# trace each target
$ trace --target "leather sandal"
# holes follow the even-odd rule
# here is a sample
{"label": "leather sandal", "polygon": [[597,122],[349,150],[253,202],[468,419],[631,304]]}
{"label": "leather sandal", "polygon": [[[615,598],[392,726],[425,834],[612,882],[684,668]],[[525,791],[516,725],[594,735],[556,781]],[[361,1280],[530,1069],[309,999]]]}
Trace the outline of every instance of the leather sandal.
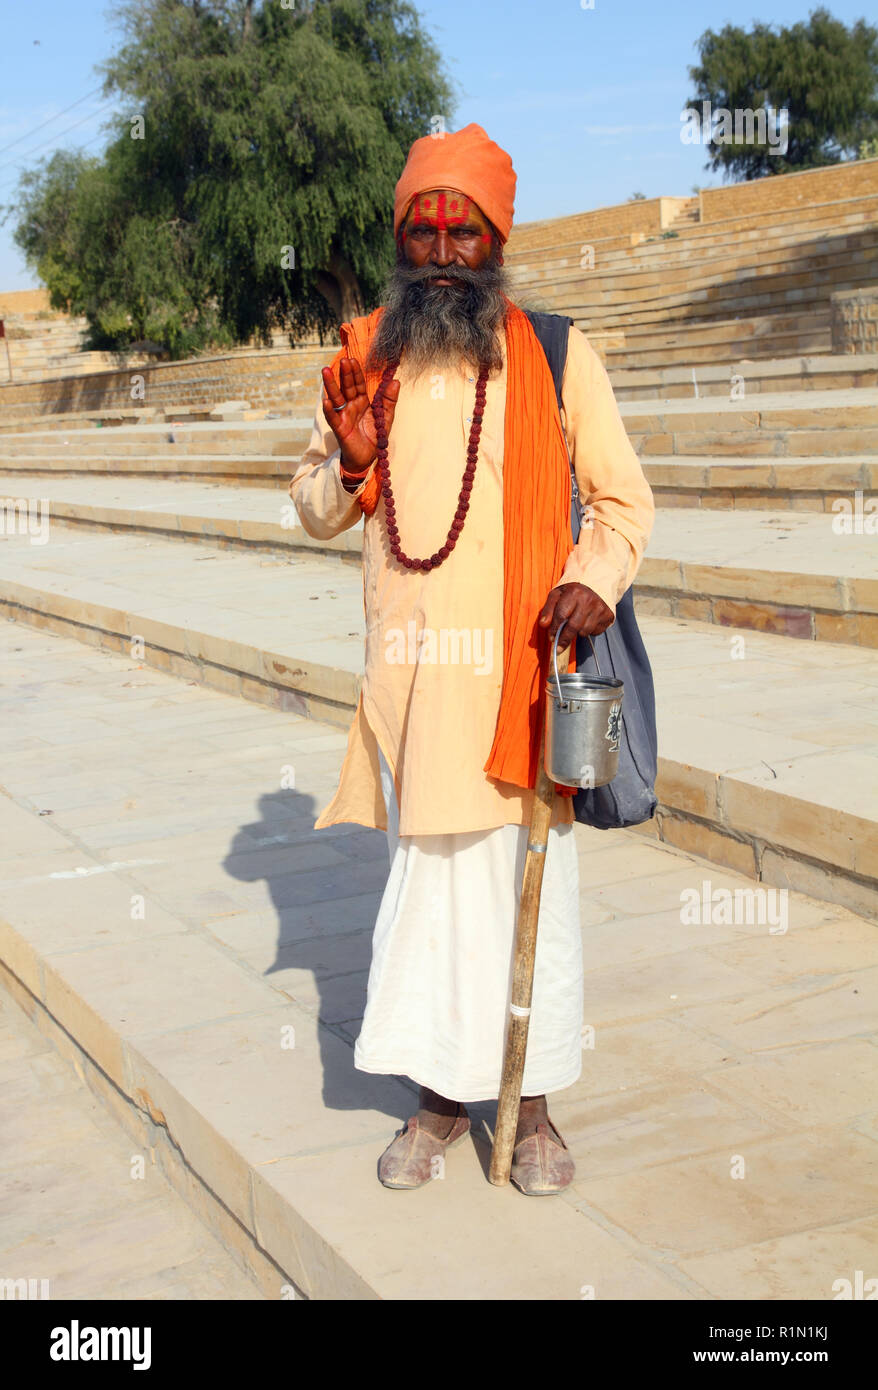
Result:
{"label": "leather sandal", "polygon": [[378,1160],[378,1176],[384,1186],[396,1189],[411,1189],[419,1187],[443,1174],[444,1152],[465,1138],[470,1129],[470,1120],[464,1106],[459,1103],[454,1125],[446,1139],[439,1139],[420,1126],[417,1115],[411,1116]]}
{"label": "leather sandal", "polygon": [[525,1137],[514,1148],[510,1179],[524,1195],[550,1195],[559,1193],[572,1182],[575,1172],[575,1163],[561,1135],[547,1116],[547,1124],[538,1124],[535,1133]]}

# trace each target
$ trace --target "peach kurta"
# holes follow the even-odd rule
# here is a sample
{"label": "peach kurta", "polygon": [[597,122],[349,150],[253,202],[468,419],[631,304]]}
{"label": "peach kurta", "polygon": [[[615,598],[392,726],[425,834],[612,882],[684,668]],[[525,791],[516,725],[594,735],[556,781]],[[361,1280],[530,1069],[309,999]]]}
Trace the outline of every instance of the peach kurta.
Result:
{"label": "peach kurta", "polygon": [[[346,821],[387,830],[386,807],[381,787],[378,747],[393,773],[401,836],[471,831],[530,822],[533,791],[490,778],[483,770],[493,742],[501,692],[503,659],[503,456],[506,378],[504,369],[488,381],[476,474],[465,526],[450,558],[433,572],[411,571],[396,562],[389,549],[383,499],[363,524],[363,574],[366,623],[364,679],[336,794],[315,822],[315,829]],[[583,334],[571,326],[562,389],[562,420],[583,503],[589,503],[589,519],[555,583],[577,580],[594,590],[612,609],[636,575],[652,525],[654,509],[651,491],[624,428],[605,369]],[[401,543],[409,556],[430,556],[442,545],[457,505],[475,396],[475,374],[465,365],[428,372],[415,379],[403,360],[396,373],[402,385],[387,446]],[[356,496],[342,486],[336,440],[324,417],[319,396],[311,441],[288,488],[306,532],[316,539],[329,538],[356,524],[362,514]],[[573,821],[571,797],[556,797],[552,825]]]}

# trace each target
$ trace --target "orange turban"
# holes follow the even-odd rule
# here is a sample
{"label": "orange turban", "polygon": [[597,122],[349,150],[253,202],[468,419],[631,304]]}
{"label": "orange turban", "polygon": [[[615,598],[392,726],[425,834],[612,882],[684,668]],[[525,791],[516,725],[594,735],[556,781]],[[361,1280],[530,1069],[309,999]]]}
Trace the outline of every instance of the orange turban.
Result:
{"label": "orange turban", "polygon": [[458,132],[424,136],[414,142],[395,190],[394,231],[395,236],[415,195],[433,189],[453,189],[473,199],[497,230],[502,242],[506,242],[512,226],[516,177],[510,156],[489,138],[481,126],[473,122]]}

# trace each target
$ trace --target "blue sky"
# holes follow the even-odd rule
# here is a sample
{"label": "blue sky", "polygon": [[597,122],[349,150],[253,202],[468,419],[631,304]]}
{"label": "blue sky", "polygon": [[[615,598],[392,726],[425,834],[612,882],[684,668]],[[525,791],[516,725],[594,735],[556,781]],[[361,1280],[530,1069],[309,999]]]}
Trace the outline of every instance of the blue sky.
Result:
{"label": "blue sky", "polygon": [[[593,0],[593,9],[582,9],[581,0],[414,0],[460,93],[451,129],[476,121],[511,154],[518,177],[516,221],[555,216],[625,201],[635,190],[650,196],[690,194],[693,184],[708,186],[720,180],[705,170],[703,148],[680,141],[680,113],[691,92],[687,68],[697,60],[696,43],[703,30],[733,23],[749,28],[755,20],[780,25],[804,20],[817,5],[789,0],[767,0],[751,12],[726,0],[707,6],[628,0]],[[120,39],[105,0],[0,0],[0,32],[4,59],[0,106],[0,204],[13,193],[18,171],[59,146],[101,152],[103,123],[113,106],[102,110],[95,65],[114,51]],[[0,291],[29,287],[37,282],[12,242],[10,222],[0,227]],[[870,12],[866,4],[829,0],[829,11],[848,25]]]}

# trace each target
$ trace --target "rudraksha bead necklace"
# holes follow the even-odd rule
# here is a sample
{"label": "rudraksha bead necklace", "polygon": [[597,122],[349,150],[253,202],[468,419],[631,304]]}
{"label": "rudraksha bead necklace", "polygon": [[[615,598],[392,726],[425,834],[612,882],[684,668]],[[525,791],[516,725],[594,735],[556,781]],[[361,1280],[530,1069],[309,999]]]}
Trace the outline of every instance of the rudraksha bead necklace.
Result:
{"label": "rudraksha bead necklace", "polygon": [[451,553],[463,528],[469,505],[469,499],[474,479],[482,420],[484,412],[488,366],[481,366],[478,380],[465,467],[457,508],[445,542],[432,556],[426,559],[417,559],[407,556],[401,549],[387,452],[388,446],[383,396],[386,387],[392,379],[399,361],[386,368],[372,403],[372,409],[377,435],[377,467],[381,480],[381,489],[384,499],[391,553],[407,568],[429,571],[441,565]]}

